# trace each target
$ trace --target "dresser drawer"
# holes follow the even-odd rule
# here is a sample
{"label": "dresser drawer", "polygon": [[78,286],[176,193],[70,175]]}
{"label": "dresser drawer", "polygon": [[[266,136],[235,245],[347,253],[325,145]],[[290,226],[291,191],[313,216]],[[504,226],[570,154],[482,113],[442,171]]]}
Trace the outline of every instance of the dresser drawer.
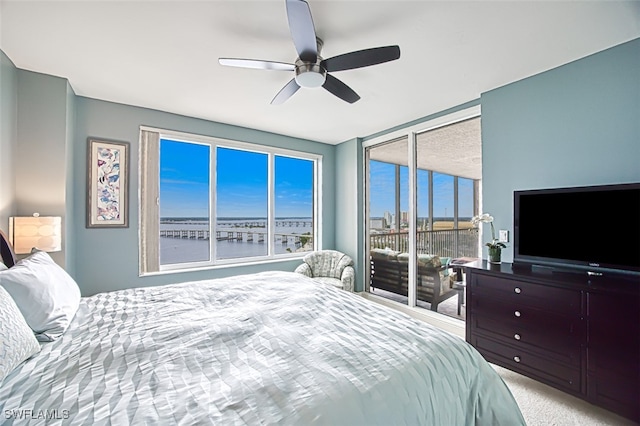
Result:
{"label": "dresser drawer", "polygon": [[491,362],[562,389],[573,392],[581,392],[581,371],[580,367],[572,366],[524,351],[520,349],[489,338],[485,338],[481,336],[475,335],[472,339],[472,345],[484,356],[487,361]]}
{"label": "dresser drawer", "polygon": [[504,299],[509,302],[540,308],[552,312],[569,315],[579,315],[581,312],[581,302],[582,296],[580,291],[576,290],[562,288],[525,282],[513,279],[503,278],[487,275],[482,275],[472,274],[470,290],[474,295],[480,293],[485,296],[494,298],[496,297]]}
{"label": "dresser drawer", "polygon": [[470,324],[473,333],[480,333],[523,350],[530,351],[579,367],[581,363],[584,337],[584,324],[581,320],[547,314],[541,311],[535,311],[530,307],[528,311],[523,311],[526,318],[515,318],[506,320],[498,315],[478,315],[472,314]]}
{"label": "dresser drawer", "polygon": [[549,347],[560,353],[573,349],[576,353],[571,354],[577,357],[579,356],[579,349],[585,337],[585,321],[579,316],[567,316],[522,304],[518,302],[513,304],[500,299],[493,299],[483,294],[473,297],[468,308],[471,312],[470,319],[470,327],[485,332],[499,335],[507,339],[541,347]]}

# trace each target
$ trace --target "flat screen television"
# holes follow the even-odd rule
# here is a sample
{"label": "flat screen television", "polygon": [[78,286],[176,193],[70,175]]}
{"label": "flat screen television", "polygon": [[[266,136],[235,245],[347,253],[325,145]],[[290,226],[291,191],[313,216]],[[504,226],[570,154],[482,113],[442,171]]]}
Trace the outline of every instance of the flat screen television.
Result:
{"label": "flat screen television", "polygon": [[640,274],[640,183],[514,191],[514,266],[526,266],[539,265],[544,267],[567,268],[591,271],[598,273],[608,272]]}

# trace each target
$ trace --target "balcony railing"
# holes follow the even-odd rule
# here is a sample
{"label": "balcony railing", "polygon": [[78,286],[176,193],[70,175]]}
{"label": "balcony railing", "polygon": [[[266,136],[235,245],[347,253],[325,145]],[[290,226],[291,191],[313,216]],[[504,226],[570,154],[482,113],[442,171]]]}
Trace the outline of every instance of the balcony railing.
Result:
{"label": "balcony railing", "polygon": [[[478,228],[471,228],[467,229],[450,229],[444,230],[422,231],[417,231],[417,250],[418,254],[434,254],[443,257],[449,257],[453,258],[462,257],[479,257],[478,253],[479,239]],[[370,248],[389,248],[393,250],[404,252],[408,252],[408,232],[402,232],[398,233],[383,233],[370,235]]]}

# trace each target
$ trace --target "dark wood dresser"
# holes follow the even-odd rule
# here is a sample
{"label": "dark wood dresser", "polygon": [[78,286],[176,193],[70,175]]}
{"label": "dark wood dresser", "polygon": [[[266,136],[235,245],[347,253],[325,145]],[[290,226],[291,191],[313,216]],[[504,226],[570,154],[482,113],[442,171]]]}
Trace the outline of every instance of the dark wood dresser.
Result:
{"label": "dark wood dresser", "polygon": [[623,275],[588,276],[586,272],[562,272],[549,269],[515,269],[512,264],[491,265],[484,261],[466,266],[467,296],[466,339],[489,361],[569,393],[640,423],[640,278]]}

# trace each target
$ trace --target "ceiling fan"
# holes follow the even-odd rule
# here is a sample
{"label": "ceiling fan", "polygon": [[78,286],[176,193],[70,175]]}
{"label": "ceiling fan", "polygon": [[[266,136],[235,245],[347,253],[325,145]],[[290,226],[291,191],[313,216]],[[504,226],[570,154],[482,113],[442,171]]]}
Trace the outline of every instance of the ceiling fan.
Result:
{"label": "ceiling fan", "polygon": [[302,87],[309,88],[322,87],[339,98],[349,103],[353,103],[359,100],[360,96],[347,85],[329,73],[365,67],[395,60],[400,57],[400,49],[398,45],[373,48],[356,51],[324,59],[319,55],[323,45],[322,40],[316,36],[313,21],[308,3],[303,0],[286,0],[286,8],[289,26],[298,57],[294,64],[279,62],[250,59],[228,58],[219,58],[220,65],[257,69],[287,71],[295,71],[295,77],[284,86],[272,100],[271,104],[282,104]]}

